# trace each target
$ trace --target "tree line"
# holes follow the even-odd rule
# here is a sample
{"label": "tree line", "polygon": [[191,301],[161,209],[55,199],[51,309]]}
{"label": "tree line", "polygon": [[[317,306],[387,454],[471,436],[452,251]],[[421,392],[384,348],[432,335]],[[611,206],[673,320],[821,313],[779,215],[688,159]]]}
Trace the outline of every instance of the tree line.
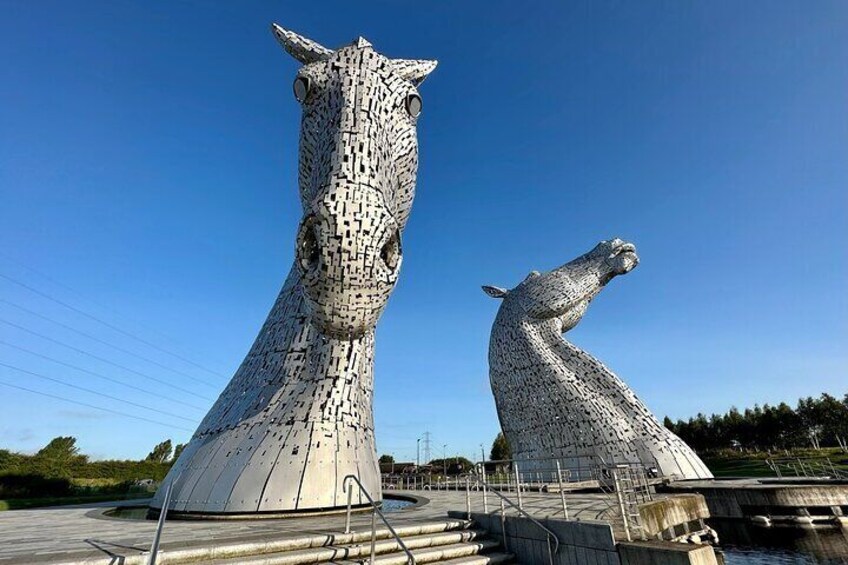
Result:
{"label": "tree line", "polygon": [[124,491],[135,482],[146,479],[162,481],[183,448],[183,444],[173,445],[169,439],[156,445],[143,460],[111,460],[91,461],[87,455],[81,453],[74,436],[61,436],[53,439],[36,453],[31,455],[0,449],[0,498],[20,498],[44,496],[67,496],[92,491],[90,487],[81,487],[79,482],[102,482],[96,490]]}
{"label": "tree line", "polygon": [[756,405],[741,412],[734,406],[724,414],[713,414],[708,417],[701,413],[687,421],[681,420],[674,422],[666,415],[664,425],[697,451],[715,451],[725,449],[741,449],[759,451],[799,448],[811,448],[817,450],[826,447],[836,447],[848,452],[848,393],[841,400],[823,392],[818,398],[807,397],[799,399],[795,409],[784,402],[772,407],[766,403],[762,407]]}

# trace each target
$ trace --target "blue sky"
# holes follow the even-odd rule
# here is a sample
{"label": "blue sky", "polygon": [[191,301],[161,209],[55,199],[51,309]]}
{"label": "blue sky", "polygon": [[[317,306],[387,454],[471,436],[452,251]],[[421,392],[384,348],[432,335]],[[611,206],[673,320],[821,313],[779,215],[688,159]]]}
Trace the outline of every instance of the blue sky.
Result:
{"label": "blue sky", "polygon": [[[843,2],[670,2],[430,3],[259,3],[246,7],[223,3],[5,2],[0,28],[0,255],[0,340],[90,371],[80,372],[0,343],[0,362],[174,414],[189,421],[131,406],[0,366],[0,381],[165,423],[135,420],[0,385],[2,447],[30,451],[57,435],[76,435],[83,450],[97,457],[141,457],[162,438],[184,441],[224,384],[247,352],[291,264],[299,206],[296,183],[299,108],[290,91],[297,64],[279,48],[268,28],[272,20],[334,48],[362,34],[387,56],[439,59],[440,65],[423,86],[418,194],[404,239],[404,272],[377,331],[375,415],[379,450],[414,459],[416,438],[430,430],[434,457],[443,451],[471,456],[499,430],[488,381],[487,340],[498,303],[482,294],[480,284],[515,286],[531,269],[549,270],[588,250],[600,240],[617,236],[636,242],[643,264],[604,290],[569,339],[602,359],[630,384],[658,416],[682,417],[821,393],[848,393],[848,266],[848,191],[848,5]],[[121,333],[44,297],[58,299],[121,329]],[[144,392],[113,384],[91,373],[129,382]],[[211,370],[203,370],[161,350],[172,351]],[[22,327],[77,349],[28,333]]]}

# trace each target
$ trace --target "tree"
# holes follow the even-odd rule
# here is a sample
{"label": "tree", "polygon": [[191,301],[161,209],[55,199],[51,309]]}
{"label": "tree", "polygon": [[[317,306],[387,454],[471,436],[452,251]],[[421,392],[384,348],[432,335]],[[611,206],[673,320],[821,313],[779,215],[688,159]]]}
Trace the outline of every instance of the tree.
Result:
{"label": "tree", "polygon": [[79,455],[79,449],[76,445],[76,438],[71,436],[61,436],[53,439],[44,447],[36,453],[36,457],[42,457],[48,459],[61,461],[62,460],[68,461]]}
{"label": "tree", "polygon": [[174,448],[173,454],[172,461],[176,462],[186,446],[186,444],[177,444]]}
{"label": "tree", "polygon": [[848,407],[845,403],[826,393],[823,393],[818,400],[818,411],[819,423],[822,428],[823,440],[829,445],[837,445],[844,451],[848,450],[848,445],[846,445],[846,438],[848,438]]}
{"label": "tree", "polygon": [[88,457],[80,454],[80,450],[76,445],[76,438],[71,436],[60,436],[53,439],[32,457],[32,472],[49,478],[72,477],[75,469],[87,463]]}
{"label": "tree", "polygon": [[449,475],[461,474],[472,469],[473,463],[465,457],[459,456],[450,457],[430,460],[429,464],[437,474],[441,474],[444,470]]}
{"label": "tree", "polygon": [[501,431],[496,437],[492,445],[489,457],[491,461],[497,461],[512,460],[512,455],[511,448],[508,441]]}
{"label": "tree", "polygon": [[379,461],[378,461],[380,465],[390,465],[395,463],[395,460],[393,456],[388,454],[384,454],[379,457]]}
{"label": "tree", "polygon": [[168,461],[172,453],[172,443],[170,439],[168,439],[156,445],[152,451],[147,456],[145,460],[150,462],[163,463]]}
{"label": "tree", "polygon": [[729,440],[732,446],[741,447],[744,443],[746,434],[744,420],[738,409],[733,405],[727,414],[723,416],[724,424],[724,428],[727,435],[725,439]]}
{"label": "tree", "polygon": [[0,474],[9,473],[16,471],[18,466],[24,458],[24,457],[17,453],[14,453],[5,449],[0,449]]}
{"label": "tree", "polygon": [[822,415],[819,403],[810,396],[805,399],[799,399],[796,411],[795,412],[800,421],[804,436],[808,438],[813,448],[817,450],[820,449],[821,437],[823,429],[822,424]]}

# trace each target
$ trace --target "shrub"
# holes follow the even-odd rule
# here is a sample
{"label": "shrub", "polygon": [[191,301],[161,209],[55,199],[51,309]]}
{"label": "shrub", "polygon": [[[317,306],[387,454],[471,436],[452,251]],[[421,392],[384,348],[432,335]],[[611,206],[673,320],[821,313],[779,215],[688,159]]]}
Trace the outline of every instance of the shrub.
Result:
{"label": "shrub", "polygon": [[0,499],[21,498],[61,497],[70,495],[73,491],[71,481],[65,478],[50,478],[39,475],[29,474],[11,474],[0,476]]}

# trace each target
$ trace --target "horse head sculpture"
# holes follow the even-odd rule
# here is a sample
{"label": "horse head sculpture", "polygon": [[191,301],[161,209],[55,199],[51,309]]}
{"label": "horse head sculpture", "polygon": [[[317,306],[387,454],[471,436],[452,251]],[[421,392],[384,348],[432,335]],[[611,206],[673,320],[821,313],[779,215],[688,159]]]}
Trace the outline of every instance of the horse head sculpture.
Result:
{"label": "horse head sculpture", "polygon": [[[373,500],[379,500],[381,485],[374,437],[373,408],[374,329],[397,280],[402,260],[401,236],[412,206],[418,161],[416,122],[423,106],[417,87],[436,66],[435,61],[391,59],[379,54],[362,38],[334,51],[274,24],[271,30],[286,50],[302,64],[294,81],[294,95],[303,108],[299,150],[299,189],[303,212],[297,231],[295,262],[252,347],[170,471],[166,483],[173,486],[172,512],[188,515],[229,515],[330,510],[348,503],[367,505],[363,492],[351,493],[345,479],[353,474]],[[160,489],[150,506],[156,512],[165,504],[165,489]]]}
{"label": "horse head sculpture", "polygon": [[589,252],[547,273],[531,272],[524,281],[511,290],[490,286],[482,287],[487,294],[503,300],[492,328],[489,352],[490,380],[502,429],[512,448],[513,457],[529,472],[550,464],[541,462],[552,457],[570,471],[622,463],[635,463],[655,470],[657,474],[682,478],[707,478],[713,475],[689,446],[660,424],[647,407],[621,379],[599,361],[566,340],[562,335],[580,322],[593,298],[616,276],[628,273],[640,263],[634,245],[617,239],[602,242]]}
{"label": "horse head sculpture", "polygon": [[332,50],[274,24],[273,31],[282,46],[303,65],[294,81],[294,95],[303,108],[300,142],[299,185],[303,211],[296,242],[296,262],[314,325],[330,337],[355,338],[374,328],[395,285],[402,261],[401,235],[409,215],[414,195],[418,158],[416,124],[423,105],[417,87],[436,66],[436,61],[391,59],[379,54],[363,37],[337,50]]}
{"label": "horse head sculpture", "polygon": [[512,290],[506,290],[498,287],[484,286],[484,291],[492,297],[504,299],[514,305],[514,310],[522,312],[530,319],[538,321],[549,321],[559,325],[559,332],[563,333],[573,328],[581,320],[593,298],[616,276],[628,273],[638,265],[639,261],[634,245],[617,238],[601,242],[589,252],[545,274],[533,270],[525,280]]}

